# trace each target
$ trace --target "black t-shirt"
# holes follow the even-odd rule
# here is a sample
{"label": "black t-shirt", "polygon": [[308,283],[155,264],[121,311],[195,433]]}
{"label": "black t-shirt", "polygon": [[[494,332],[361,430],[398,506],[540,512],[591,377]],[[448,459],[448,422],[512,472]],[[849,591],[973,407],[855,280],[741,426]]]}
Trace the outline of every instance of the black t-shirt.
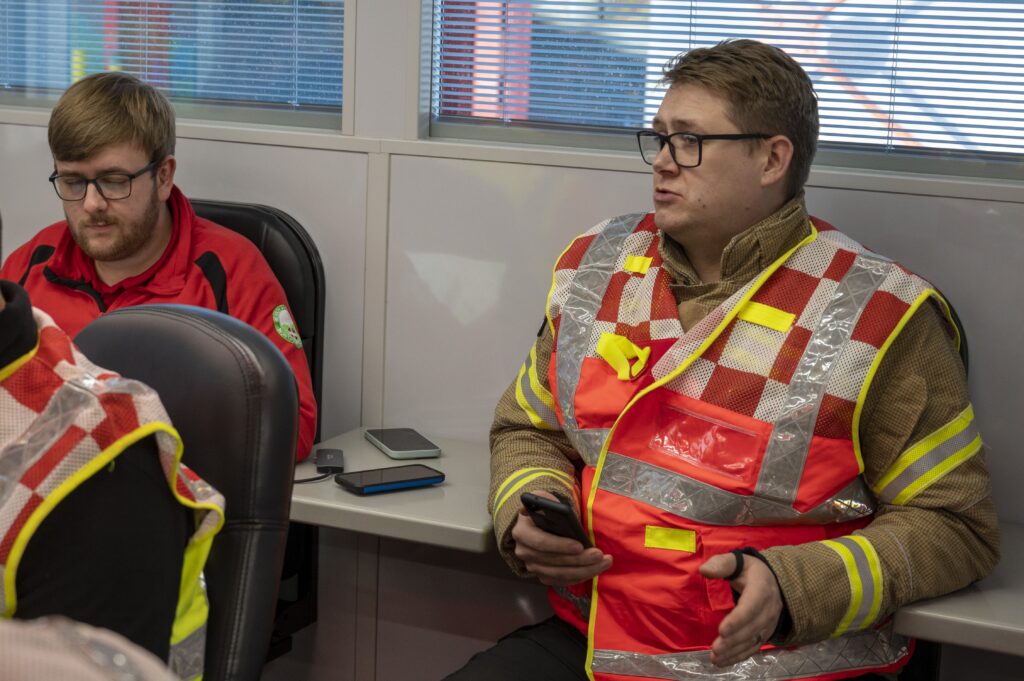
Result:
{"label": "black t-shirt", "polygon": [[[170,637],[179,593],[183,553],[192,529],[191,511],[175,501],[160,465],[155,440],[151,436],[127,448],[113,463],[97,472],[59,503],[41,524],[27,546],[16,575],[17,604],[15,617],[25,619],[56,614],[117,632],[167,661]],[[0,367],[6,366],[35,347],[37,332],[26,293],[12,282],[0,281],[0,290],[8,304],[0,314]]]}

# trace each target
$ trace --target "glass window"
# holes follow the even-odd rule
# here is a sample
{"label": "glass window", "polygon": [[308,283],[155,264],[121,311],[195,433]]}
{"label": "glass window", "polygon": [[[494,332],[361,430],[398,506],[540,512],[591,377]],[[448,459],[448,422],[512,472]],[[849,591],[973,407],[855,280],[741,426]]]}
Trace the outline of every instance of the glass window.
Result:
{"label": "glass window", "polygon": [[338,128],[342,101],[343,0],[101,0],[0,0],[0,104],[49,105],[72,82],[94,72],[118,70],[135,74],[171,95],[180,113],[192,117],[318,125]]}
{"label": "glass window", "polygon": [[721,0],[435,0],[433,34],[432,132],[452,130],[449,124],[471,122],[501,129],[528,127],[550,143],[553,129],[563,131],[567,145],[578,130],[618,131],[648,126],[665,92],[660,82],[663,66],[678,52],[732,38],[751,38],[774,44],[798,60],[812,77],[820,102],[822,148],[930,158],[937,156],[986,161],[1013,161],[1010,176],[1020,172],[1024,147],[1024,6],[1018,2],[951,2],[931,0],[850,0],[835,2],[784,1],[759,4]]}

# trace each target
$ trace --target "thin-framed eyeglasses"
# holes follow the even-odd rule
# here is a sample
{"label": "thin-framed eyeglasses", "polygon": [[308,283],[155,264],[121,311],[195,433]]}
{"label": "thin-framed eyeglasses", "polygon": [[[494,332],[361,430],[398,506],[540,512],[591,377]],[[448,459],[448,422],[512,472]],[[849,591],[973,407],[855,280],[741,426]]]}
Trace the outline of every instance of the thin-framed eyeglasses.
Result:
{"label": "thin-framed eyeglasses", "polygon": [[642,158],[649,165],[653,165],[658,154],[667,144],[672,159],[679,167],[690,168],[699,166],[702,161],[703,143],[707,140],[724,140],[769,139],[772,135],[761,133],[708,134],[704,135],[686,132],[679,132],[666,135],[653,130],[639,130],[636,134]]}
{"label": "thin-framed eyeglasses", "polygon": [[133,180],[148,172],[152,171],[160,165],[161,161],[157,160],[150,163],[134,173],[108,173],[92,179],[88,179],[77,175],[60,175],[56,171],[48,178],[59,198],[65,201],[80,201],[85,199],[89,184],[94,185],[101,196],[108,201],[126,199],[131,195]]}

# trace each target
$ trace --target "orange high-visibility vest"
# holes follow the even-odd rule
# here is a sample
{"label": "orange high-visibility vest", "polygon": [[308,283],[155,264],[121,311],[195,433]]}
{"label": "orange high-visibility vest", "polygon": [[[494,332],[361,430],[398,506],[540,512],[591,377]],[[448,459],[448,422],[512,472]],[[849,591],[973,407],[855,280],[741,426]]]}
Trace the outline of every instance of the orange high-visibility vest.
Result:
{"label": "orange high-visibility vest", "polygon": [[33,310],[38,329],[38,342],[35,348],[0,371],[0,516],[0,615],[11,618],[17,610],[16,573],[27,546],[38,527],[61,500],[134,443],[154,435],[170,491],[181,504],[195,510],[195,529],[183,556],[181,588],[172,629],[168,666],[184,681],[202,678],[208,605],[201,575],[214,537],[224,522],[224,497],[180,462],[183,446],[156,393],[143,384],[94,366],[44,312]]}
{"label": "orange high-visibility vest", "polygon": [[[548,376],[560,425],[585,462],[581,480],[584,524],[596,546],[614,557],[613,567],[589,583],[551,591],[555,612],[588,635],[587,673],[593,679],[837,679],[899,668],[909,657],[910,643],[879,618],[880,588],[866,573],[860,603],[836,637],[814,645],[783,649],[766,646],[754,657],[724,670],[711,664],[708,651],[722,619],[735,606],[727,581],[703,579],[697,568],[711,556],[747,545],[759,549],[828,539],[874,555],[864,538],[851,534],[869,522],[877,502],[861,476],[863,465],[858,438],[860,409],[881,357],[912,314],[930,298],[946,304],[929,284],[887,259],[872,253],[825,223],[813,219],[809,235],[684,334],[667,272],[662,266],[653,215],[634,214],[607,221],[575,240],[557,262],[547,312],[555,340]],[[873,569],[867,558],[856,569]]]}

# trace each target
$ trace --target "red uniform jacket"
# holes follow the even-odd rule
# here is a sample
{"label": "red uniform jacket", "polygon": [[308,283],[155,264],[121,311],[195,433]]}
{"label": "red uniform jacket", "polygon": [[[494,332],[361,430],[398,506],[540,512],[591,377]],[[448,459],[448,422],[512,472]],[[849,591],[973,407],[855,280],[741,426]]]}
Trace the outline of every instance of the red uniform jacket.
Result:
{"label": "red uniform jacket", "polygon": [[300,421],[297,450],[299,460],[308,457],[316,431],[317,408],[304,350],[287,338],[297,338],[284,291],[261,254],[248,239],[226,228],[196,216],[189,201],[176,186],[168,201],[175,227],[167,248],[157,263],[143,273],[108,287],[99,279],[92,260],[82,252],[73,239],[64,220],[47,227],[10,255],[0,270],[0,278],[18,281],[28,292],[33,305],[48,313],[69,336],[74,337],[85,325],[106,312],[141,304],[170,303],[195,305],[228,313],[261,331],[279,348],[291,365],[297,381],[300,406]]}

